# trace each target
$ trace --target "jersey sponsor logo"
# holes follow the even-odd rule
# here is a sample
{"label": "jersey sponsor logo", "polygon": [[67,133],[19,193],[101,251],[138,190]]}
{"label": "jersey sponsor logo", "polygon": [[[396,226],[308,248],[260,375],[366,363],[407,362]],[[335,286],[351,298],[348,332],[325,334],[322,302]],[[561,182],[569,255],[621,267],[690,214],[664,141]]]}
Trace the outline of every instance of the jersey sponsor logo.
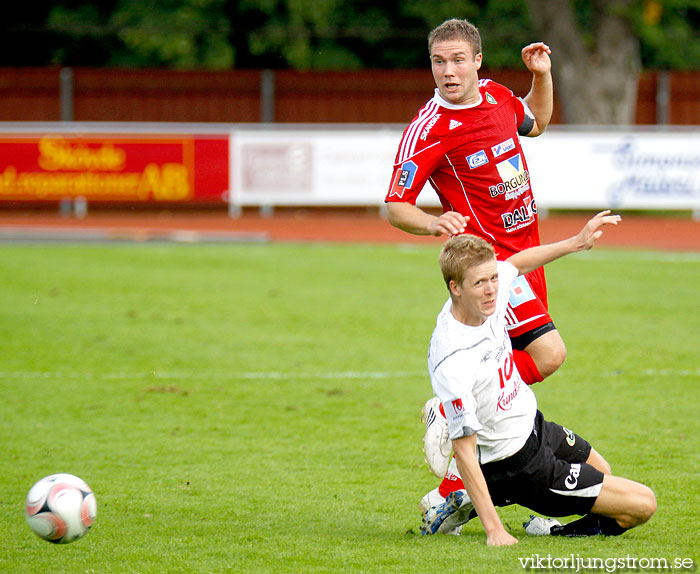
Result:
{"label": "jersey sponsor logo", "polygon": [[496,351],[495,355],[494,356],[494,360],[499,363],[503,354],[507,349],[507,344],[505,339],[502,344]]}
{"label": "jersey sponsor logo", "polygon": [[454,119],[451,119],[449,125],[449,130],[453,130],[458,127],[462,125],[462,122],[460,122]]}
{"label": "jersey sponsor logo", "polygon": [[513,138],[509,138],[509,139],[496,145],[491,148],[494,157],[498,157],[511,150],[515,149],[515,144]]}
{"label": "jersey sponsor logo", "polygon": [[521,386],[521,382],[518,378],[514,384],[512,390],[508,392],[503,391],[499,397],[497,403],[497,411],[507,411],[511,409],[513,400],[517,397]]}
{"label": "jersey sponsor logo", "polygon": [[509,305],[512,307],[517,307],[522,304],[536,299],[536,297],[525,277],[521,275],[517,277],[511,285],[509,296]]}
{"label": "jersey sponsor logo", "polygon": [[490,186],[489,191],[492,198],[504,194],[507,200],[514,199],[530,189],[529,184],[529,174],[528,170],[524,169],[524,164],[520,153],[514,156],[496,164],[502,183]]}
{"label": "jersey sponsor logo", "polygon": [[529,200],[526,198],[523,206],[519,207],[511,212],[501,214],[504,227],[508,232],[511,232],[526,226],[534,222],[534,219],[537,212],[535,201],[531,199]]}
{"label": "jersey sponsor logo", "polygon": [[493,105],[497,104],[497,102],[495,98],[488,92],[486,92],[485,95],[487,102]]}
{"label": "jersey sponsor logo", "polygon": [[498,363],[506,350],[507,346],[506,340],[507,338],[507,332],[505,332],[506,338],[498,349],[490,349],[486,350],[482,357],[480,362],[484,363],[492,358]]}
{"label": "jersey sponsor logo", "polygon": [[395,196],[402,198],[406,189],[410,189],[413,183],[417,170],[417,166],[413,161],[408,161],[403,163],[395,178],[395,182],[388,197]]}
{"label": "jersey sponsor logo", "polygon": [[511,352],[505,358],[503,363],[499,368],[498,372],[499,376],[499,384],[501,392],[497,402],[496,411],[509,411],[512,407],[513,401],[517,396],[521,387],[522,381],[515,368],[513,353]]}
{"label": "jersey sponsor logo", "polygon": [[464,407],[461,398],[457,398],[451,402],[454,412],[459,415],[464,414]]}
{"label": "jersey sponsor logo", "polygon": [[480,150],[480,151],[476,153],[466,157],[466,159],[471,169],[473,169],[488,163],[488,159],[486,155],[484,150]]}
{"label": "jersey sponsor logo", "polygon": [[576,438],[574,432],[564,427],[562,427],[566,434],[566,441],[569,446],[574,447]]}
{"label": "jersey sponsor logo", "polygon": [[564,482],[567,489],[572,490],[576,488],[578,480],[581,470],[581,465],[577,463],[572,463],[570,466],[570,473],[566,478]]}
{"label": "jersey sponsor logo", "polygon": [[429,133],[441,116],[441,114],[435,114],[428,122],[421,133],[420,138],[423,142],[426,140]]}

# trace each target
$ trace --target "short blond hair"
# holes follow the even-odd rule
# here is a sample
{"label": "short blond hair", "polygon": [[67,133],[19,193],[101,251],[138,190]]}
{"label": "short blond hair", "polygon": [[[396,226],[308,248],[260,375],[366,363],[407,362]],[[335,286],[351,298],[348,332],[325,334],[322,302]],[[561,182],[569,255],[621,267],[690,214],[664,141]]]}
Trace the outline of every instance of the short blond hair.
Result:
{"label": "short blond hair", "polygon": [[440,268],[449,291],[451,281],[455,281],[460,286],[468,269],[495,258],[495,251],[492,245],[483,239],[469,234],[454,236],[444,243],[439,258]]}
{"label": "short blond hair", "polygon": [[428,37],[429,52],[432,56],[432,48],[435,43],[444,41],[457,40],[465,41],[471,48],[473,57],[482,52],[482,47],[480,34],[477,28],[467,20],[457,19],[447,20],[431,31]]}

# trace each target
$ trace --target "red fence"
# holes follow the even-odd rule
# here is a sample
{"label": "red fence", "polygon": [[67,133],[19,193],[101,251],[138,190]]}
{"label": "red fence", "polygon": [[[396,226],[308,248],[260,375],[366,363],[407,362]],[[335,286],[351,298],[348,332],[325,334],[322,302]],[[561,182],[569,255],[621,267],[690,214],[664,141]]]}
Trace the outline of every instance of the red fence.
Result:
{"label": "red fence", "polygon": [[[432,93],[434,86],[429,70],[418,70],[343,72],[317,72],[236,70],[215,72],[198,71],[85,69],[63,70],[59,69],[3,68],[0,72],[0,121],[58,121],[70,119],[78,121],[199,122],[239,123],[269,121],[286,123],[407,123]],[[655,124],[661,115],[669,125],[700,125],[700,72],[644,73],[640,80],[635,123],[645,125]],[[525,95],[529,89],[531,78],[529,72],[486,70],[481,75],[508,85],[516,94]],[[555,95],[554,124],[563,122]],[[667,104],[659,104],[661,92],[667,100]]]}

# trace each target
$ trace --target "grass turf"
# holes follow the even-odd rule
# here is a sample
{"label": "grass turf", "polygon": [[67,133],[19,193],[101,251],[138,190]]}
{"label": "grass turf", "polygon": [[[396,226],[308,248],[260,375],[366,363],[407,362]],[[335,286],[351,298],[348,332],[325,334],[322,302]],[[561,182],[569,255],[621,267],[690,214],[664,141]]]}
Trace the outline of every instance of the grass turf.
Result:
{"label": "grass turf", "polygon": [[[530,512],[518,506],[498,510],[504,522],[521,543],[509,548],[488,548],[479,521],[468,524],[460,537],[420,537],[417,501],[438,483],[422,461],[419,410],[431,391],[426,372],[426,352],[435,317],[447,295],[436,265],[438,247],[297,245],[144,245],[124,246],[0,246],[0,338],[0,432],[0,520],[3,525],[0,572],[197,573],[238,572],[275,573],[414,572],[447,567],[453,572],[521,572],[524,560],[617,559],[698,559],[700,435],[696,411],[700,378],[697,291],[700,280],[700,255],[598,249],[558,261],[547,267],[551,311],[569,349],[568,360],[558,373],[534,389],[545,415],[587,437],[621,475],[644,482],[655,490],[660,508],[651,522],[616,539],[528,539],[521,527]],[[87,537],[64,547],[43,542],[30,531],[23,518],[23,500],[32,483],[54,472],[74,473],[89,482],[98,499],[98,519]]]}

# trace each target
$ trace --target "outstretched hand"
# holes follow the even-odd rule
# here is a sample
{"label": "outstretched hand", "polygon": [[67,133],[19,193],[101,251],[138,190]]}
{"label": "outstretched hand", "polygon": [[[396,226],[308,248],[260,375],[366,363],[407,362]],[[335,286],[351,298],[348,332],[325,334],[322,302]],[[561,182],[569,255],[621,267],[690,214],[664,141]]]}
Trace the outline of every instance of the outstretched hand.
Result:
{"label": "outstretched hand", "polygon": [[596,241],[600,238],[603,233],[601,228],[606,225],[616,225],[623,219],[618,215],[610,215],[610,210],[605,210],[597,214],[587,222],[583,228],[575,237],[577,250],[588,250],[592,248]]}
{"label": "outstretched hand", "polygon": [[549,56],[551,53],[550,47],[541,42],[536,42],[524,47],[521,52],[523,61],[528,70],[533,73],[539,75],[547,73],[551,70],[551,61]]}

